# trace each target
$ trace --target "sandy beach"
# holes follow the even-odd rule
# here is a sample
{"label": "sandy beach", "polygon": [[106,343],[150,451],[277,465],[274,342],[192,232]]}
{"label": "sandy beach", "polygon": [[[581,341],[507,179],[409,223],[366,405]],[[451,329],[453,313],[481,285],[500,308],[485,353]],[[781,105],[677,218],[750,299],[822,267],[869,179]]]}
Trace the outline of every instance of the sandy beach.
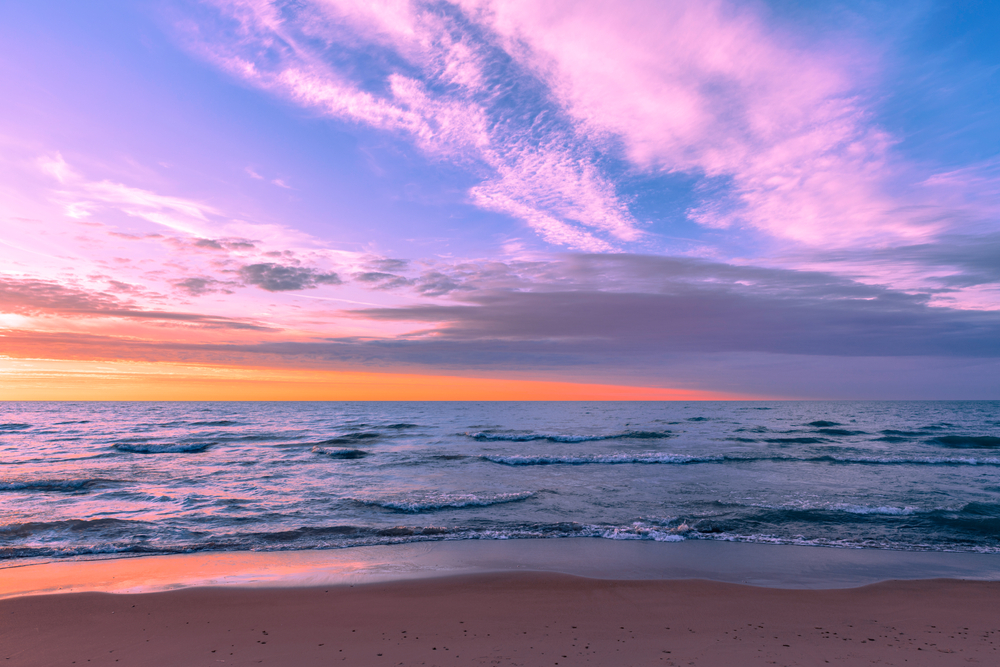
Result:
{"label": "sandy beach", "polygon": [[937,665],[996,664],[1000,657],[1000,583],[947,580],[897,581],[839,590],[780,590],[704,581],[606,581],[548,573],[500,573],[319,588],[196,588],[136,595],[85,593],[19,597],[0,601],[0,661],[13,667],[72,665],[429,665],[699,665]]}

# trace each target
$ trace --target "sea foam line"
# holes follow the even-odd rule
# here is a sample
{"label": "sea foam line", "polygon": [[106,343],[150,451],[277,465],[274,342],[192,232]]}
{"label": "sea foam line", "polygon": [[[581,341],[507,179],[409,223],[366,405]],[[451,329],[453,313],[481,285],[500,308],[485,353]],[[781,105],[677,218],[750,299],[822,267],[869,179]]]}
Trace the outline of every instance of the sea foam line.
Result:
{"label": "sea foam line", "polygon": [[491,494],[428,494],[411,498],[377,498],[363,497],[350,499],[361,504],[399,511],[413,513],[446,509],[454,509],[472,507],[482,507],[525,500],[534,496],[535,492],[527,491],[523,492]]}

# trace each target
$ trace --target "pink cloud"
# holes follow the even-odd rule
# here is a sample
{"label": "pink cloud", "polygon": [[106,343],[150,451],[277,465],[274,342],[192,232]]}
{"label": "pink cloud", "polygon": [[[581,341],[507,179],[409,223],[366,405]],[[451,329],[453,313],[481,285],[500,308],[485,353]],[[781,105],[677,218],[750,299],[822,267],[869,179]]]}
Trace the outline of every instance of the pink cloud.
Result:
{"label": "pink cloud", "polygon": [[735,202],[708,203],[690,211],[691,218],[712,228],[746,224],[779,237],[815,245],[844,245],[864,240],[903,240],[924,237],[938,227],[900,211],[901,202],[890,193],[894,168],[888,156],[892,138],[872,124],[858,90],[867,83],[851,69],[871,67],[870,56],[845,50],[836,54],[798,44],[790,36],[768,28],[755,11],[719,1],[606,3],[597,1],[540,3],[516,1],[501,3],[469,3],[526,63],[548,82],[566,110],[592,135],[620,139],[630,160],[643,170],[696,173],[731,179]]}
{"label": "pink cloud", "polygon": [[[559,137],[542,142],[489,119],[491,92],[484,81],[490,45],[474,42],[444,16],[410,2],[346,2],[306,3],[297,14],[281,17],[269,2],[216,2],[224,14],[239,21],[238,39],[201,40],[194,48],[235,76],[330,116],[407,136],[430,157],[466,164],[483,174],[483,183],[469,192],[471,202],[482,207],[520,218],[550,242],[592,252],[613,249],[613,240],[632,241],[642,237],[638,225],[616,193],[614,186],[586,156],[578,154],[571,145],[572,137]],[[306,37],[347,43],[378,44],[402,56],[438,86],[450,87],[450,92],[431,92],[424,82],[395,71],[384,80],[389,93],[380,95],[365,91],[323,62]]]}
{"label": "pink cloud", "polygon": [[[292,8],[263,0],[215,0],[222,16],[235,21],[236,31],[215,34],[208,24],[193,48],[240,79],[327,116],[405,137],[432,159],[462,164],[482,179],[467,194],[474,206],[519,218],[549,243],[592,252],[606,252],[649,239],[595,156],[620,154],[637,174],[681,173],[715,180],[719,194],[688,209],[687,216],[705,228],[754,230],[772,241],[770,257],[742,261],[805,268],[821,265],[866,282],[926,287],[916,274],[906,279],[892,267],[804,258],[803,253],[916,245],[973,224],[990,230],[1000,196],[980,169],[929,176],[894,155],[894,138],[874,123],[867,91],[873,89],[879,64],[875,50],[847,39],[817,45],[780,27],[761,5],[739,5],[725,0],[609,3],[593,0],[548,2],[460,0],[451,12],[413,1],[308,0]],[[506,85],[517,76],[533,77],[558,108],[525,110],[537,114],[530,129],[513,127],[494,104],[499,61],[514,63],[500,75]],[[387,55],[382,88],[362,85],[327,61],[322,49],[327,45]]]}
{"label": "pink cloud", "polygon": [[[235,218],[227,202],[195,198],[136,179],[105,178],[102,167],[51,153],[17,156],[15,179],[0,179],[0,190],[20,190],[21,196],[0,197],[0,217],[11,221],[0,241],[0,281],[14,279],[34,284],[59,285],[93,295],[122,293],[127,284],[129,301],[121,306],[83,309],[72,315],[51,309],[30,313],[24,329],[45,331],[55,326],[94,330],[127,326],[131,336],[155,336],[155,326],[208,328],[216,332],[223,318],[238,321],[250,318],[287,331],[341,331],[371,336],[373,327],[352,322],[340,327],[341,316],[304,292],[349,303],[390,304],[409,299],[396,293],[378,290],[372,298],[372,286],[352,281],[337,286],[334,275],[351,276],[373,259],[372,253],[338,249],[330,242],[280,224]],[[207,319],[197,320],[184,315],[203,308]],[[0,297],[0,312],[10,305],[10,292]],[[12,159],[8,154],[0,162],[0,169],[5,169]],[[182,313],[157,318],[148,313]],[[226,332],[244,331],[227,325]],[[270,269],[261,276],[261,265]]]}

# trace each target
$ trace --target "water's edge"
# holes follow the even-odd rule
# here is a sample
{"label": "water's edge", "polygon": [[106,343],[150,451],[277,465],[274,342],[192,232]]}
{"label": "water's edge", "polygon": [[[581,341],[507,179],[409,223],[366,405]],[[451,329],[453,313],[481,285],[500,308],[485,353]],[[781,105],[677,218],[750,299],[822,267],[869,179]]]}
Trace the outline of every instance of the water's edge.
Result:
{"label": "water's edge", "polygon": [[153,592],[195,586],[288,587],[354,584],[493,572],[528,571],[559,573],[597,579],[630,580],[699,579],[772,588],[801,589],[851,588],[888,580],[943,579],[1000,581],[1000,554],[917,552],[701,541],[671,542],[613,541],[590,538],[481,540],[415,543],[287,552],[222,552],[53,562],[0,568],[0,598],[39,594],[96,591],[123,593]]}

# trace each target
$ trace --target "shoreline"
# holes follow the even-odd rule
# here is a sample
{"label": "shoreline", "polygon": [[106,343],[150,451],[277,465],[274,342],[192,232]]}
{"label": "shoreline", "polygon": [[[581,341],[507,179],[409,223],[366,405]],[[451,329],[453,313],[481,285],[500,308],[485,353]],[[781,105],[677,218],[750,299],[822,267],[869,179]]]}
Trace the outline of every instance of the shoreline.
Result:
{"label": "shoreline", "polygon": [[152,665],[159,667],[261,665],[317,667],[338,664],[367,667],[519,665],[523,667],[605,665],[727,667],[734,665],[811,664],[928,666],[1000,663],[1000,554],[878,551],[700,541],[658,542],[571,539],[431,542],[300,552],[230,552],[46,563],[0,568],[0,662],[13,667]]}
{"label": "shoreline", "polygon": [[589,538],[429,541],[394,545],[362,546],[323,550],[256,552],[208,552],[58,561],[0,566],[0,599],[37,595],[97,592],[138,594],[197,587],[292,588],[364,584],[510,572],[539,572],[602,580],[700,580],[778,589],[825,589],[852,588],[893,580],[925,580],[936,579],[1000,581],[1000,554],[953,552],[922,552],[745,543],[702,540],[667,542]]}

